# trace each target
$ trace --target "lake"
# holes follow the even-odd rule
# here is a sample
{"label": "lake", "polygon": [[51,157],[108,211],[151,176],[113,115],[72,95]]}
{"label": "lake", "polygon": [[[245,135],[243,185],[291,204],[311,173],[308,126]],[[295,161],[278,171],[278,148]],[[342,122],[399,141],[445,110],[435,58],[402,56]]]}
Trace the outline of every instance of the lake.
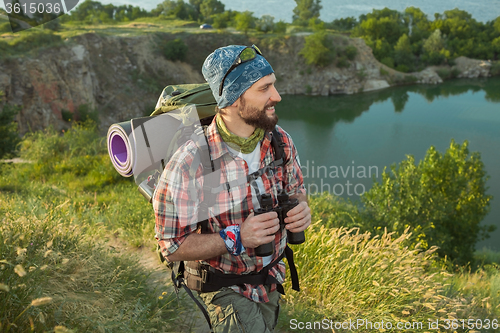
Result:
{"label": "lake", "polygon": [[280,125],[291,134],[299,152],[306,185],[310,193],[326,191],[355,201],[372,186],[372,176],[380,178],[384,168],[406,159],[406,155],[413,155],[417,162],[422,159],[431,145],[443,154],[449,146],[452,138],[460,144],[468,139],[470,152],[477,151],[481,153],[481,157],[490,178],[487,182],[488,193],[494,196],[489,214],[483,222],[496,225],[497,229],[489,239],[478,244],[477,248],[488,247],[499,251],[500,226],[500,77],[485,79],[448,81],[440,85],[419,85],[388,88],[380,91],[351,95],[327,96],[329,97],[283,95],[281,103],[276,107]]}

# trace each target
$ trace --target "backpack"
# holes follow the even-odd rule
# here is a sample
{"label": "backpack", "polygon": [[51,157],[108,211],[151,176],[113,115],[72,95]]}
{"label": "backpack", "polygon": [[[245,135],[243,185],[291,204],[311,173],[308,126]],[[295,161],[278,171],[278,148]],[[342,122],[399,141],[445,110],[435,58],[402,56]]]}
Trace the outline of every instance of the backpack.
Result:
{"label": "backpack", "polygon": [[[116,168],[123,175],[134,175],[140,193],[151,203],[155,188],[160,176],[168,161],[181,145],[192,139],[197,145],[205,179],[204,198],[209,198],[201,203],[199,210],[199,217],[208,216],[208,209],[215,204],[216,192],[213,190],[218,188],[226,190],[230,184],[220,184],[220,160],[211,160],[205,129],[214,119],[216,102],[208,84],[196,84],[172,85],[164,88],[159,98],[155,109],[150,117],[135,118],[128,122],[112,125],[108,133],[108,150],[114,164],[117,158],[113,151],[112,127],[122,131],[121,137],[124,141],[130,160],[131,170],[125,174]],[[225,274],[197,262],[186,261],[170,262],[163,257],[159,245],[157,245],[157,254],[161,263],[165,264],[170,270],[176,294],[183,288],[202,311],[210,327],[211,323],[205,308],[193,295],[192,290],[203,292],[215,291],[221,288],[246,283],[254,285],[270,283],[275,283],[268,274],[269,270],[286,256],[290,269],[293,289],[299,291],[298,277],[293,260],[293,251],[287,246],[284,253],[258,273],[245,275]],[[268,167],[285,166],[284,144],[279,133],[274,129],[271,144],[276,159],[269,165],[247,176],[247,182],[262,175]],[[203,234],[208,228],[208,219],[200,220],[198,226]],[[284,294],[282,286],[278,284],[278,290]]]}

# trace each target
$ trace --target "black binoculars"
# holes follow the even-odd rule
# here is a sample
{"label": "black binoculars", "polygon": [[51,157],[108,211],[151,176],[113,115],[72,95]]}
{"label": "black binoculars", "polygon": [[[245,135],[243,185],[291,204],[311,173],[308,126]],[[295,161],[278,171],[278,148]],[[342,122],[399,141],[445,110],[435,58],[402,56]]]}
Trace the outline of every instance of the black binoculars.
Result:
{"label": "black binoculars", "polygon": [[[278,195],[278,207],[273,208],[273,201],[271,195],[266,193],[261,195],[261,208],[255,210],[253,215],[258,215],[273,211],[275,211],[278,215],[281,227],[284,227],[285,223],[284,221],[289,211],[299,204],[299,200],[290,198],[286,192],[283,192]],[[274,241],[269,243],[258,246],[255,250],[255,255],[260,257],[272,255],[274,252]],[[290,244],[302,244],[305,240],[304,231],[295,233],[291,232],[287,230],[287,242]]]}

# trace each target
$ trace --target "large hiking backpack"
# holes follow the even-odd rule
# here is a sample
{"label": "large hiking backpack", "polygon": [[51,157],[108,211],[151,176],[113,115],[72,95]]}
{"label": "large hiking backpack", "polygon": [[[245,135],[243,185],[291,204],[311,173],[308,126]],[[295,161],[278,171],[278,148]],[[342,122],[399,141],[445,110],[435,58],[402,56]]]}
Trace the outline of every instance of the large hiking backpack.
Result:
{"label": "large hiking backpack", "polygon": [[[112,125],[108,132],[108,151],[117,171],[126,176],[134,175],[139,190],[151,204],[157,182],[162,172],[169,160],[179,147],[189,140],[193,140],[197,144],[204,177],[204,198],[209,198],[200,204],[198,227],[204,232],[208,229],[208,209],[215,204],[216,188],[226,189],[230,184],[220,184],[220,161],[211,159],[205,132],[206,127],[211,123],[215,114],[216,103],[209,85],[205,84],[168,85],[161,93],[154,111],[150,117],[135,118],[130,121]],[[224,287],[246,283],[254,285],[275,283],[268,274],[269,269],[286,256],[292,277],[292,288],[299,291],[298,278],[293,261],[293,252],[287,245],[285,252],[259,273],[246,275],[224,274],[206,265],[188,261],[170,262],[165,259],[157,245],[157,253],[160,261],[169,268],[176,293],[183,288],[198,306],[211,326],[208,314],[203,306],[193,295],[191,290],[205,292],[214,291]],[[284,144],[279,133],[274,129],[271,142],[275,158],[270,165],[247,176],[247,182],[262,176],[267,167],[285,166]],[[279,291],[283,293],[283,289],[280,285]],[[118,169],[124,164],[123,170]]]}

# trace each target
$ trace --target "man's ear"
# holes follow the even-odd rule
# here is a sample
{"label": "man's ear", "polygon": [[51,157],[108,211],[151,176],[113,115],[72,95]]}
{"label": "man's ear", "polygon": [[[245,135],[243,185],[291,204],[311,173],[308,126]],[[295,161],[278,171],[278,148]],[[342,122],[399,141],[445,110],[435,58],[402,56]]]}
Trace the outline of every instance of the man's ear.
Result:
{"label": "man's ear", "polygon": [[232,107],[239,108],[241,96],[230,106]]}

